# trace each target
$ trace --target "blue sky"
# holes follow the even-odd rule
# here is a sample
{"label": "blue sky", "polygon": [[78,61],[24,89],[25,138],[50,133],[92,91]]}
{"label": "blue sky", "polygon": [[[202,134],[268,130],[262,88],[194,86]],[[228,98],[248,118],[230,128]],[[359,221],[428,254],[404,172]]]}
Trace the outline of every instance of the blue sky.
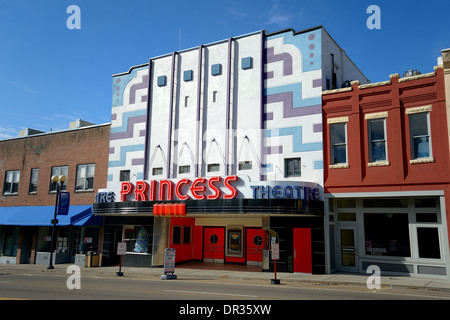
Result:
{"label": "blue sky", "polygon": [[[289,28],[300,30],[322,25],[368,78],[373,82],[388,80],[391,73],[401,73],[409,69],[417,69],[423,73],[432,72],[441,50],[450,47],[450,1],[384,0],[239,0],[175,0],[169,1],[135,0],[120,1],[112,0],[0,0],[0,139],[17,137],[20,129],[29,128],[45,131],[67,129],[70,122],[78,118],[98,124],[110,122],[112,94],[112,75],[127,71],[132,66],[145,63],[152,57],[260,30],[273,32]],[[367,29],[366,22],[371,14],[365,12],[370,5],[377,5],[381,11],[381,29]],[[68,29],[65,22],[72,15],[66,12],[69,5],[77,5],[81,11],[81,29]]]}

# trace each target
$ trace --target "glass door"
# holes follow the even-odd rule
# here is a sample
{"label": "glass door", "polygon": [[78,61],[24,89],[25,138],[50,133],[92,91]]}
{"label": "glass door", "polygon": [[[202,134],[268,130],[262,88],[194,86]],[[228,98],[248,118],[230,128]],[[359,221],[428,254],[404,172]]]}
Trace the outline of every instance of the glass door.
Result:
{"label": "glass door", "polygon": [[345,271],[354,272],[358,272],[358,259],[356,241],[356,227],[350,226],[343,226],[338,228],[339,260],[340,266],[340,270]]}

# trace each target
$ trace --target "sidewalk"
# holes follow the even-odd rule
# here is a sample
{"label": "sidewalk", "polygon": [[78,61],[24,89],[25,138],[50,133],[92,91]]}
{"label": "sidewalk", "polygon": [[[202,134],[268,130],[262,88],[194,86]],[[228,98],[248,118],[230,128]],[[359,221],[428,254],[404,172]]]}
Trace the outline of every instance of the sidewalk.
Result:
{"label": "sidewalk", "polygon": [[[178,280],[209,280],[264,281],[270,284],[270,280],[274,278],[274,273],[270,272],[259,272],[224,270],[198,269],[191,268],[175,267],[175,274]],[[347,284],[360,285],[366,287],[370,274],[359,274],[339,273],[319,275],[277,272],[277,278],[282,284],[297,283],[317,283],[333,285],[342,285]],[[381,287],[388,287],[401,286],[413,289],[422,289],[448,291],[450,292],[450,282],[443,279],[425,278],[401,276],[381,276]],[[67,275],[67,268],[72,264],[57,264],[53,270],[48,270],[46,265],[34,265],[24,264],[16,265],[0,264],[0,275],[8,273],[39,274],[50,274]],[[164,274],[163,268],[150,268],[122,267],[121,271],[124,273],[124,277],[140,279],[160,279],[160,276]],[[106,267],[80,267],[82,276],[101,277],[109,277],[118,278],[116,274],[119,270],[118,266]],[[166,281],[177,281],[175,280],[163,280]]]}

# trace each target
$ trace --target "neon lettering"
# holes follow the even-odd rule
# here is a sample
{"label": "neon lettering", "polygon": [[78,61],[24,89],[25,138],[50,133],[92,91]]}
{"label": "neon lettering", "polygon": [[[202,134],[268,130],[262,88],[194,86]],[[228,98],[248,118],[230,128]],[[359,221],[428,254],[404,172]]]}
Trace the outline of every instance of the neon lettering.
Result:
{"label": "neon lettering", "polygon": [[191,183],[191,180],[187,179],[182,179],[176,184],[175,191],[176,195],[179,200],[185,200],[190,199],[190,196],[186,194],[182,194],[181,192],[181,188],[184,184],[188,184]]}
{"label": "neon lettering", "polygon": [[221,190],[213,183],[215,182],[219,182],[222,180],[221,177],[213,177],[209,179],[208,184],[209,188],[213,191],[213,194],[207,196],[207,199],[218,199],[221,195]]}
{"label": "neon lettering", "polygon": [[132,192],[134,187],[130,182],[122,182],[120,193],[121,195],[121,201],[126,201],[126,196]]}
{"label": "neon lettering", "polygon": [[148,201],[147,192],[149,185],[144,181],[137,181],[136,183],[135,196],[135,200],[138,201]]}
{"label": "neon lettering", "polygon": [[229,181],[237,181],[238,177],[236,176],[229,176],[224,179],[224,183],[227,188],[231,191],[231,194],[225,194],[223,198],[226,199],[234,199],[237,195],[237,189],[229,183],[231,182]]}
{"label": "neon lettering", "polygon": [[[206,188],[204,185],[200,185],[198,184],[205,183],[206,179],[204,178],[199,178],[195,180],[194,181],[190,189],[191,193],[194,198],[199,200],[207,198],[206,197],[206,195],[202,193],[205,192]],[[200,192],[201,194],[198,193]]]}

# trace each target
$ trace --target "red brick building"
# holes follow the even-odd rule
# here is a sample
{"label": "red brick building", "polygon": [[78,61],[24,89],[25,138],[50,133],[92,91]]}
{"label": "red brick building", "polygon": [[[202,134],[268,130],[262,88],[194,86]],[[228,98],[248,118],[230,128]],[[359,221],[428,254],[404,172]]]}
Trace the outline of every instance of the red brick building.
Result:
{"label": "red brick building", "polygon": [[109,144],[110,124],[94,125],[78,120],[71,124],[71,129],[45,133],[27,129],[21,137],[0,141],[0,263],[44,263],[39,259],[46,256],[38,253],[48,253],[50,246],[51,222],[53,218],[56,196],[56,186],[50,181],[53,175],[64,175],[68,178],[61,189],[70,193],[70,208],[68,216],[58,216],[59,222],[55,258],[57,262],[74,262],[75,255],[83,250],[97,250],[98,242],[101,237],[101,220],[93,218],[91,209],[97,190],[106,187]]}
{"label": "red brick building", "polygon": [[324,180],[329,231],[327,245],[329,253],[329,271],[338,270],[365,272],[370,265],[377,265],[383,273],[444,277],[448,276],[449,249],[448,244],[449,196],[449,144],[444,79],[444,70],[440,67],[435,67],[435,72],[402,78],[397,74],[391,75],[389,81],[363,85],[355,81],[347,88],[323,92]]}

